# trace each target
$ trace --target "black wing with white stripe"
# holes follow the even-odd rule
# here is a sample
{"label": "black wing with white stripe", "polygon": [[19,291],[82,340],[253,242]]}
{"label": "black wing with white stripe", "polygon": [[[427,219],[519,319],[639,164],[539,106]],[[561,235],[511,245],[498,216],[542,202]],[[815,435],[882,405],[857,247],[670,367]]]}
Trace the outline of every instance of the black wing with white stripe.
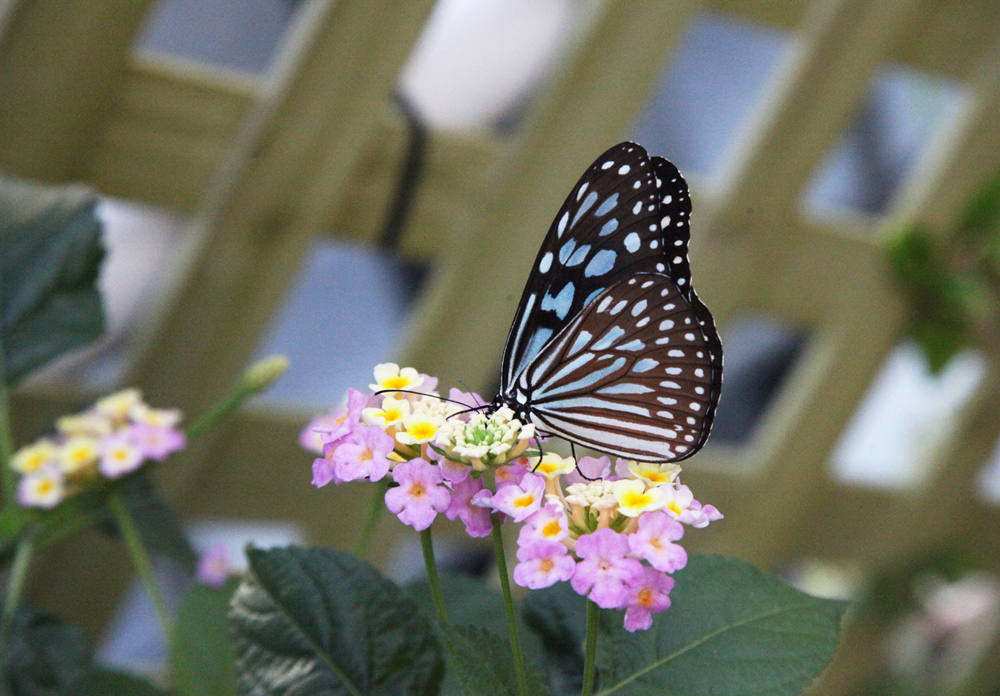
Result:
{"label": "black wing with white stripe", "polygon": [[621,280],[643,272],[663,273],[673,280],[689,304],[697,301],[690,289],[687,249],[691,206],[686,184],[674,166],[661,157],[650,157],[641,146],[627,141],[609,149],[593,163],[574,187],[556,217],[539,251],[509,332],[503,356],[500,394],[509,395],[517,376],[542,348],[602,292]]}
{"label": "black wing with white stripe", "polygon": [[721,391],[721,352],[714,326],[707,332],[678,285],[667,275],[643,273],[621,281],[604,291],[538,352],[520,373],[513,388],[514,402],[524,404],[531,418],[541,430],[618,456],[645,461],[680,461],[694,454],[707,440]]}

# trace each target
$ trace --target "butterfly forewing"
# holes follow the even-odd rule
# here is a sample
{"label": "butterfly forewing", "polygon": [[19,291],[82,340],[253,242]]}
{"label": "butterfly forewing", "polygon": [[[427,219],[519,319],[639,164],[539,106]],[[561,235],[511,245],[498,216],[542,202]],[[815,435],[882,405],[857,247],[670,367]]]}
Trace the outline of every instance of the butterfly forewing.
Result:
{"label": "butterfly forewing", "polygon": [[517,376],[545,345],[601,293],[619,281],[645,271],[669,275],[690,303],[690,281],[687,258],[690,206],[686,183],[673,165],[661,158],[650,158],[642,147],[634,143],[623,143],[604,152],[582,176],[560,209],[539,251],[510,330],[504,352],[501,375],[501,393],[508,394]]}
{"label": "butterfly forewing", "polygon": [[619,282],[602,292],[536,354],[520,373],[514,389],[529,403],[533,419],[542,430],[597,449],[632,459],[651,461],[675,461],[687,458],[704,444],[710,430],[721,387],[721,355],[713,323],[707,332],[680,287],[667,274],[641,273]]}

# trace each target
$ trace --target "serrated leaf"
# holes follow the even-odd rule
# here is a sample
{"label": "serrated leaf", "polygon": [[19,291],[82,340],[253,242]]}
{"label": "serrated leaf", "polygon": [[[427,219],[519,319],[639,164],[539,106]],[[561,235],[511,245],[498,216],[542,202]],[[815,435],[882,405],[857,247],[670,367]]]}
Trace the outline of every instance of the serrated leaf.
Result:
{"label": "serrated leaf", "polygon": [[[510,642],[506,637],[472,626],[449,625],[442,627],[456,673],[466,696],[518,696],[520,692],[516,676]],[[532,696],[544,696],[548,693],[541,676],[530,663],[525,665],[528,693]]]}
{"label": "serrated leaf", "polygon": [[0,177],[0,334],[5,354],[4,366],[7,384],[14,384],[30,372],[66,352],[100,338],[104,330],[104,315],[96,282],[104,251],[100,238],[101,226],[94,213],[98,197],[82,187],[47,187]]}
{"label": "serrated leaf", "polygon": [[191,587],[185,595],[175,615],[175,624],[171,649],[171,668],[174,688],[179,696],[235,696],[237,692],[236,683],[235,658],[228,620],[229,602],[237,586],[236,581],[232,581],[219,588],[198,584]]}
{"label": "serrated leaf", "polygon": [[622,628],[622,613],[602,613],[602,634],[598,643],[600,672],[599,695],[640,696],[670,694],[674,696],[728,696],[738,691],[741,696],[789,696],[800,693],[832,659],[837,644],[840,620],[846,603],[811,597],[737,559],[714,556],[691,556],[687,568],[677,573],[671,609],[656,616],[651,630],[629,633]]}
{"label": "serrated leaf", "polygon": [[266,551],[247,549],[250,572],[233,599],[230,617],[235,636],[239,693],[249,695],[367,694],[373,696],[395,694],[436,695],[443,671],[442,651],[428,623],[409,596],[369,565],[348,554],[329,549],[288,547]]}
{"label": "serrated leaf", "polygon": [[52,696],[56,694],[68,696],[85,695],[89,689],[90,652],[82,634],[76,627],[56,617],[44,614],[22,607],[18,612],[13,623],[8,651],[9,667],[7,692],[15,696]]}
{"label": "serrated leaf", "polygon": [[92,671],[90,679],[90,696],[168,696],[168,692],[140,677],[115,670],[99,668]]}
{"label": "serrated leaf", "polygon": [[558,583],[551,587],[528,593],[522,605],[526,623],[539,638],[541,644],[540,665],[547,678],[550,692],[555,696],[572,696],[579,693],[582,687],[584,659],[583,644],[585,639],[586,611],[586,599],[572,590],[568,583]]}
{"label": "serrated leaf", "polygon": [[[450,624],[455,625],[472,625],[499,635],[508,636],[508,628],[502,594],[499,590],[481,580],[467,576],[454,574],[442,574],[439,579]],[[439,629],[430,588],[426,581],[421,581],[406,587],[407,591],[416,601],[421,610],[435,628]],[[533,660],[542,654],[541,647],[536,636],[525,629],[524,622],[519,618],[522,651],[526,659]],[[446,652],[449,666],[442,684],[440,696],[454,696],[464,693],[454,668],[450,663],[450,654]]]}

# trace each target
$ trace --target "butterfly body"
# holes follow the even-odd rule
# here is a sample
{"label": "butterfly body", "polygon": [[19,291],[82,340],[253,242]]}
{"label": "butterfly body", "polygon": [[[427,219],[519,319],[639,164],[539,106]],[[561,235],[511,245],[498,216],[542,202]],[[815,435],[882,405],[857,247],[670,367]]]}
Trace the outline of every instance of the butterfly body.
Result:
{"label": "butterfly body", "polygon": [[520,421],[534,423],[539,430],[608,453],[642,461],[677,461],[693,455],[707,440],[721,389],[722,347],[711,314],[691,288],[687,254],[691,205],[685,181],[669,161],[648,156],[641,145],[625,142],[606,151],[580,178],[558,213],[540,249],[510,329],[503,354],[500,389],[490,408],[509,407]]}

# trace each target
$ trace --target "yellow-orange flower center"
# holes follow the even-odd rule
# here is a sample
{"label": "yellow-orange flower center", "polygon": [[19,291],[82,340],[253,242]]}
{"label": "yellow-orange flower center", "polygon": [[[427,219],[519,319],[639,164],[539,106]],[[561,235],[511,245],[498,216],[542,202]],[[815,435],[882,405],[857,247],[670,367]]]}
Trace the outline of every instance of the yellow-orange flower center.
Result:
{"label": "yellow-orange flower center", "polygon": [[548,537],[552,537],[558,535],[561,529],[558,520],[553,520],[545,524],[542,528],[542,532],[543,536]]}
{"label": "yellow-orange flower center", "polygon": [[554,562],[550,559],[545,559],[541,561],[540,566],[540,571],[547,572],[551,571],[554,566]]}
{"label": "yellow-orange flower center", "polygon": [[524,508],[528,507],[534,503],[535,499],[534,495],[526,495],[521,497],[514,500],[514,506],[520,508]]}

